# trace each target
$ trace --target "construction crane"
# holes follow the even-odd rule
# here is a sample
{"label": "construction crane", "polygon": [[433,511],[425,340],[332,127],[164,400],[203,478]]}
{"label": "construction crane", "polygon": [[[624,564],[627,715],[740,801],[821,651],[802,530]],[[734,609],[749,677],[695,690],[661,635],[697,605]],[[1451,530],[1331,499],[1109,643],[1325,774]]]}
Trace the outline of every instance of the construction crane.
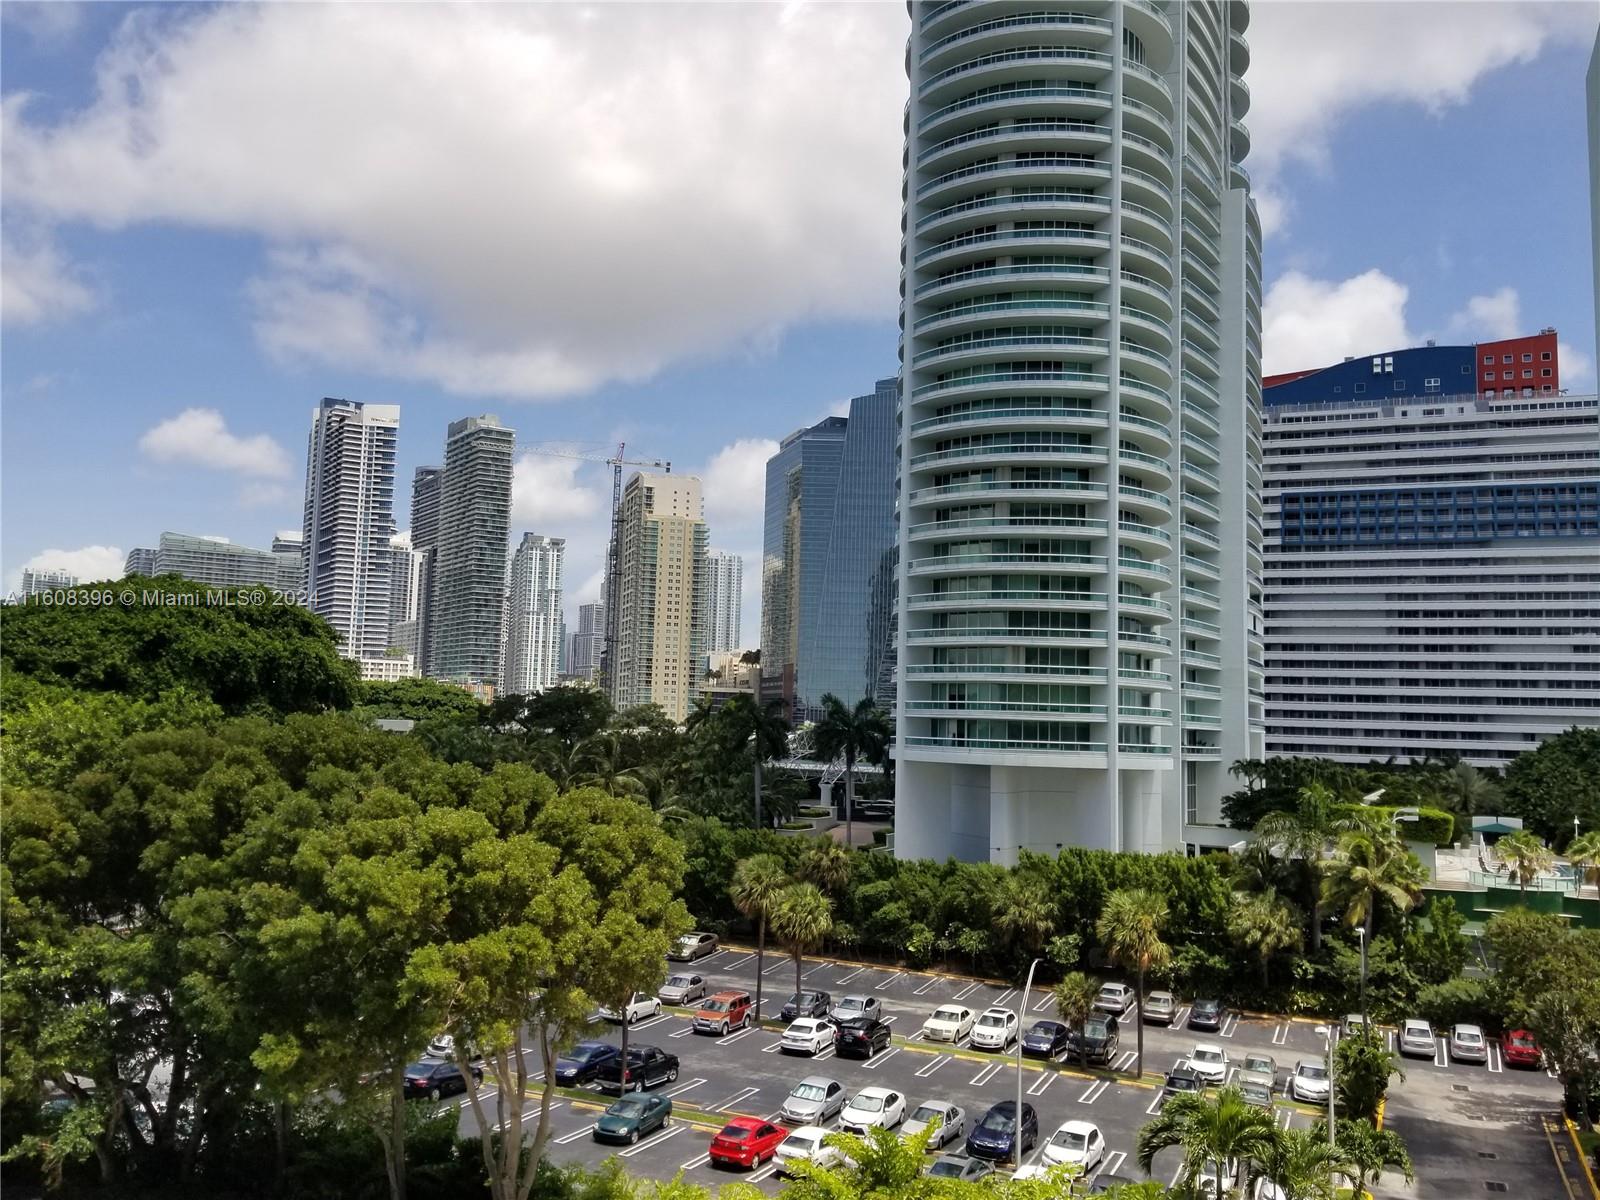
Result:
{"label": "construction crane", "polygon": [[615,455],[607,457],[597,452],[581,452],[550,444],[531,446],[530,452],[539,455],[602,463],[612,468],[611,524],[604,589],[605,613],[605,632],[600,673],[601,688],[609,695],[611,691],[620,620],[619,603],[621,538],[621,507],[622,471],[624,466],[659,468],[670,474],[671,462],[661,460],[629,460],[625,458],[626,444],[619,441]]}

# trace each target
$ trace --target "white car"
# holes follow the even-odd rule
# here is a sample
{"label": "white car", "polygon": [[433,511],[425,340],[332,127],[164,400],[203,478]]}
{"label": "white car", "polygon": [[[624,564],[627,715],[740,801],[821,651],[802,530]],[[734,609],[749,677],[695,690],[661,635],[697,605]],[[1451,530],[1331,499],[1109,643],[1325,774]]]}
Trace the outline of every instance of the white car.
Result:
{"label": "white car", "polygon": [[1329,1097],[1329,1081],[1327,1067],[1321,1059],[1303,1059],[1298,1062],[1290,1079],[1290,1095],[1297,1100],[1310,1103],[1325,1102]]}
{"label": "white car", "polygon": [[938,1149],[955,1140],[964,1139],[968,1131],[968,1118],[965,1110],[957,1105],[941,1101],[928,1101],[920,1105],[906,1120],[901,1131],[903,1136],[910,1136],[921,1133],[927,1127],[937,1121],[939,1125],[927,1142],[928,1149]]}
{"label": "white car", "polygon": [[836,1024],[858,1017],[882,1018],[881,1004],[876,997],[855,994],[841,997],[829,1011],[829,1016]]}
{"label": "white car", "polygon": [[1434,1032],[1427,1021],[1416,1018],[1408,1018],[1402,1022],[1397,1037],[1397,1049],[1401,1055],[1433,1058],[1437,1052]]}
{"label": "white car", "polygon": [[880,1087],[867,1087],[858,1092],[845,1106],[840,1115],[840,1130],[864,1136],[870,1128],[892,1129],[906,1118],[905,1098],[893,1090]]}
{"label": "white car", "polygon": [[1134,1003],[1135,997],[1134,989],[1129,985],[1117,983],[1107,983],[1101,987],[1094,1002],[1094,1009],[1120,1016]]}
{"label": "white car", "polygon": [[814,1056],[834,1045],[836,1027],[832,1021],[826,1018],[798,1018],[786,1028],[780,1039],[780,1051],[784,1053],[802,1053]]}
{"label": "white car", "polygon": [[1090,1173],[1103,1161],[1106,1151],[1105,1139],[1096,1125],[1085,1121],[1069,1120],[1061,1124],[1045,1145],[1042,1152],[1043,1159],[1050,1165],[1070,1164],[1078,1166],[1086,1174]]}
{"label": "white car", "polygon": [[635,992],[622,1013],[609,1007],[601,1007],[598,1014],[607,1021],[632,1025],[651,1016],[658,1015],[662,1010],[661,1000],[656,996]]}
{"label": "white car", "polygon": [[792,1176],[796,1165],[803,1162],[822,1167],[839,1166],[843,1164],[843,1156],[837,1148],[825,1145],[824,1141],[829,1131],[819,1126],[812,1125],[797,1128],[778,1146],[775,1153],[776,1173],[781,1176]]}
{"label": "white car", "polygon": [[944,1005],[935,1009],[921,1029],[924,1040],[956,1042],[969,1034],[976,1019],[976,1014],[968,1008],[957,1005]]}
{"label": "white car", "polygon": [[431,1040],[426,1049],[426,1057],[448,1060],[454,1056],[455,1040],[453,1036],[447,1033],[441,1033]]}
{"label": "white car", "polygon": [[1188,1065],[1209,1084],[1220,1085],[1225,1082],[1231,1061],[1225,1049],[1216,1044],[1206,1043],[1196,1043],[1187,1058]]}
{"label": "white car", "polygon": [[1448,1043],[1449,1057],[1452,1062],[1467,1062],[1486,1063],[1488,1058],[1487,1042],[1481,1028],[1472,1024],[1458,1024],[1452,1027]]}
{"label": "white car", "polygon": [[1016,1013],[1006,1008],[991,1007],[978,1017],[971,1031],[971,1045],[976,1048],[1004,1049],[1017,1039],[1018,1033],[1018,1019]]}
{"label": "white car", "polygon": [[1202,1200],[1222,1200],[1235,1195],[1239,1186],[1239,1172],[1237,1163],[1224,1161],[1220,1176],[1217,1163],[1213,1160],[1204,1164],[1192,1178],[1194,1195]]}

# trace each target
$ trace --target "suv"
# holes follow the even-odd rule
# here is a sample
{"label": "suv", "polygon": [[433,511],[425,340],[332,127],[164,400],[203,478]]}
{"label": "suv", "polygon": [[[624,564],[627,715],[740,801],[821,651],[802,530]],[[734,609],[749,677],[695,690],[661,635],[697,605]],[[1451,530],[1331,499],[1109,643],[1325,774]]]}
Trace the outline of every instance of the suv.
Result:
{"label": "suv", "polygon": [[871,1059],[879,1050],[887,1050],[891,1044],[891,1034],[889,1026],[884,1022],[868,1017],[857,1017],[838,1024],[835,1036],[835,1055],[841,1058],[858,1056]]}
{"label": "suv", "polygon": [[741,990],[726,990],[715,994],[702,1003],[693,1020],[693,1029],[697,1032],[709,1032],[725,1036],[731,1029],[748,1027],[753,1020],[752,1001],[749,993]]}
{"label": "suv", "polygon": [[1075,1057],[1086,1063],[1109,1063],[1119,1048],[1119,1034],[1117,1017],[1097,1014],[1089,1017],[1083,1022],[1081,1038],[1076,1030],[1069,1032],[1069,1057]]}
{"label": "suv", "polygon": [[1173,1096],[1183,1094],[1204,1095],[1207,1085],[1206,1080],[1184,1061],[1175,1066],[1165,1077],[1161,1095],[1163,1101]]}

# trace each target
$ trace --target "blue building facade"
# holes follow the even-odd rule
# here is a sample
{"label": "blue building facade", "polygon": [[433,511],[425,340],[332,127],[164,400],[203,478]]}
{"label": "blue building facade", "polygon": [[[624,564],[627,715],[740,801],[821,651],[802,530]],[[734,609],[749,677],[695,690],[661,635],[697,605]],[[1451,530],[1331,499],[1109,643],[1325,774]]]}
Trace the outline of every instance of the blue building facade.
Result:
{"label": "blue building facade", "polygon": [[1291,378],[1271,375],[1264,380],[1263,400],[1268,407],[1314,403],[1389,403],[1404,399],[1474,394],[1478,389],[1475,345],[1439,346],[1429,345],[1346,359],[1340,363]]}

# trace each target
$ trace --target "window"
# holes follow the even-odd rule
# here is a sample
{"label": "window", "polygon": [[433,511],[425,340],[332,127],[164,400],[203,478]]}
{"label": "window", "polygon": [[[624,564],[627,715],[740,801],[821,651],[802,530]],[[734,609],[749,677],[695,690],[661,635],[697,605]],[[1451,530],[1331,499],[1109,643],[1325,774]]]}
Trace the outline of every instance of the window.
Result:
{"label": "window", "polygon": [[1526,352],[1522,354],[1522,362],[1527,363],[1532,362],[1532,356],[1531,352]]}
{"label": "window", "polygon": [[1492,365],[1495,361],[1493,355],[1485,355],[1483,358],[1483,365]]}
{"label": "window", "polygon": [[1541,378],[1552,378],[1552,369],[1547,367],[1541,369]]}
{"label": "window", "polygon": [[1510,354],[1505,354],[1502,358],[1502,364],[1511,364],[1514,360],[1514,356]]}
{"label": "window", "polygon": [[1497,395],[1497,391],[1493,388],[1489,388],[1484,393],[1485,398],[1490,399],[1495,399]]}
{"label": "window", "polygon": [[1471,368],[1470,364],[1462,364],[1460,368],[1461,375],[1471,375]]}
{"label": "window", "polygon": [[1522,371],[1522,378],[1527,379],[1533,378],[1533,370],[1530,368],[1524,368]]}
{"label": "window", "polygon": [[1551,361],[1552,356],[1550,351],[1543,351],[1541,354],[1541,361]]}
{"label": "window", "polygon": [[1496,381],[1497,377],[1497,373],[1493,371],[1489,371],[1484,373],[1485,380],[1490,381]]}
{"label": "window", "polygon": [[1366,391],[1366,383],[1356,383],[1353,387],[1353,392],[1360,395]]}
{"label": "window", "polygon": [[1397,392],[1404,391],[1406,387],[1406,382],[1402,379],[1396,379],[1393,384],[1393,389]]}

